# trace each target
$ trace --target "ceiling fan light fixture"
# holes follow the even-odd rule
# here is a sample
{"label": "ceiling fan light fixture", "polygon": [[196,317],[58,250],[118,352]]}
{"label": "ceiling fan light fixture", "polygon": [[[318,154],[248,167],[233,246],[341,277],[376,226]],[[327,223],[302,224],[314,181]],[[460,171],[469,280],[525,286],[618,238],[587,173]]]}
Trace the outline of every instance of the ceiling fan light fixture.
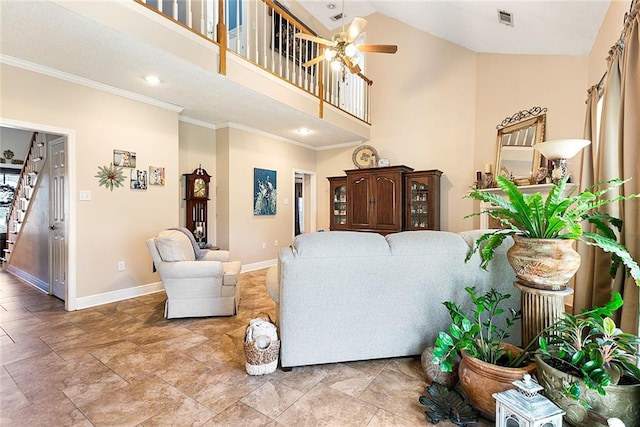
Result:
{"label": "ceiling fan light fixture", "polygon": [[337,51],[331,48],[326,48],[324,54],[326,59],[329,61],[333,60],[336,56],[337,55]]}
{"label": "ceiling fan light fixture", "polygon": [[346,45],[344,51],[345,55],[351,58],[357,53],[357,47],[352,43],[350,43]]}
{"label": "ceiling fan light fixture", "polygon": [[336,71],[340,71],[342,67],[342,65],[341,61],[336,59],[336,60],[331,61],[331,66],[332,70]]}

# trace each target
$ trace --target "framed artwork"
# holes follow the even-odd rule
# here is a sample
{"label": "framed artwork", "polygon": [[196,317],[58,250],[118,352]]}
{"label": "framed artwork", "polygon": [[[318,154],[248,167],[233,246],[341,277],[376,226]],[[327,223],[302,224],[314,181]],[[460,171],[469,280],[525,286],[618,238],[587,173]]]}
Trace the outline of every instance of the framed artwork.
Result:
{"label": "framed artwork", "polygon": [[165,186],[165,167],[151,166],[149,168],[149,185],[158,185]]}
{"label": "framed artwork", "polygon": [[133,169],[131,171],[131,179],[130,188],[134,189],[147,190],[147,170]]}
{"label": "framed artwork", "polygon": [[[272,46],[273,50],[294,61],[297,66],[312,59],[317,55],[317,45],[310,41],[295,38],[295,33],[301,31],[291,22],[290,22],[283,16],[274,10],[271,10],[273,27]],[[308,31],[312,35],[316,36],[318,35],[297,18],[289,13],[290,17],[297,23]],[[310,67],[307,70],[310,74],[316,67]],[[274,3],[286,10],[283,6],[276,2]]]}
{"label": "framed artwork", "polygon": [[264,169],[254,168],[254,194],[253,201],[254,215],[275,215],[277,208],[277,178],[276,171]]}
{"label": "framed artwork", "polygon": [[114,149],[113,154],[113,164],[116,166],[130,168],[136,168],[136,153],[128,151]]}

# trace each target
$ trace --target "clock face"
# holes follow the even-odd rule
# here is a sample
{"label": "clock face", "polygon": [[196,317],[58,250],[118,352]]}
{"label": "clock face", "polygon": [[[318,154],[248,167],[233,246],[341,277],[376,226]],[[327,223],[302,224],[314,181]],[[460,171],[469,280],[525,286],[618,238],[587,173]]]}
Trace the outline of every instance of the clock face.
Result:
{"label": "clock face", "polygon": [[200,178],[196,178],[198,179],[195,179],[193,188],[194,193],[194,197],[206,197],[206,184],[204,180]]}

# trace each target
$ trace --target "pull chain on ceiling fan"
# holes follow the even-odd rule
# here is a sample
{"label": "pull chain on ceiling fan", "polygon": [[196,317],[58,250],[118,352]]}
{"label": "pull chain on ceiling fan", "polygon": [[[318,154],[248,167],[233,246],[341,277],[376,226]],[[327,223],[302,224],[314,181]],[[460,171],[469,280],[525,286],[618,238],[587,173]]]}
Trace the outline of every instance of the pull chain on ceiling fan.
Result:
{"label": "pull chain on ceiling fan", "polygon": [[332,40],[329,40],[300,32],[295,34],[296,38],[312,41],[325,46],[324,53],[319,55],[303,64],[304,67],[310,67],[326,59],[331,62],[331,66],[335,70],[341,69],[343,65],[347,67],[351,73],[356,74],[361,73],[361,68],[354,59],[355,55],[359,52],[384,53],[393,54],[397,53],[397,45],[391,45],[365,44],[356,45],[355,41],[368,23],[365,18],[355,17],[345,32],[344,23],[344,0],[342,7],[342,31],[333,35]]}

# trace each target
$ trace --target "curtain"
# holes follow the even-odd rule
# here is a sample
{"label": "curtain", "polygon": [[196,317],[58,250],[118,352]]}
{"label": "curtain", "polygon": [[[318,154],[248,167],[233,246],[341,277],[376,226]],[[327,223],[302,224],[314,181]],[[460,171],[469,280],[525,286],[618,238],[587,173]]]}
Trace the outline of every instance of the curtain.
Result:
{"label": "curtain", "polygon": [[[610,180],[616,178],[634,178],[620,189],[618,194],[624,195],[640,192],[640,41],[639,18],[640,3],[634,3],[626,17],[621,39],[611,50],[604,85],[603,102],[598,145],[584,154],[581,175],[587,185],[591,168],[594,182]],[[574,307],[574,312],[607,302],[612,291],[620,291],[625,302],[617,320],[624,331],[637,334],[639,329],[639,293],[634,281],[620,272],[613,282],[609,276],[610,256],[600,250],[589,251],[580,246],[579,250],[585,252],[584,265],[576,277]],[[619,240],[628,248],[634,260],[640,260],[640,201],[635,199],[622,203],[605,205],[602,210],[613,216],[622,218],[625,224]],[[596,91],[590,90],[585,127],[585,137],[593,140],[595,133],[593,121],[595,104],[592,99]],[[611,193],[607,196],[613,199],[617,194]]]}
{"label": "curtain", "polygon": [[[596,84],[588,90],[587,107],[583,137],[592,142],[582,152],[582,159],[580,171],[580,178],[579,182],[581,191],[587,187],[594,184],[594,160],[598,145],[597,128],[597,109],[599,88]],[[577,250],[581,258],[581,265],[575,277],[573,306],[574,310],[574,314],[579,313],[581,308],[594,306],[593,300],[594,260],[595,248],[578,241],[577,246]],[[582,224],[585,230],[593,231],[591,226],[586,222]]]}

